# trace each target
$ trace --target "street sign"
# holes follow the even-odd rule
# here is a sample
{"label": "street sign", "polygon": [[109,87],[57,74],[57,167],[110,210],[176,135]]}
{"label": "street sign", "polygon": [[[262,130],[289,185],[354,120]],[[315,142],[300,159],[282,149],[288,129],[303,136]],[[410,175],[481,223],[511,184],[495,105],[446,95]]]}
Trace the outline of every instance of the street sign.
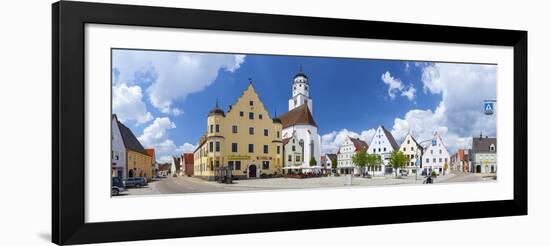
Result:
{"label": "street sign", "polygon": [[494,103],[492,102],[484,102],[484,111],[486,115],[492,115],[494,112]]}

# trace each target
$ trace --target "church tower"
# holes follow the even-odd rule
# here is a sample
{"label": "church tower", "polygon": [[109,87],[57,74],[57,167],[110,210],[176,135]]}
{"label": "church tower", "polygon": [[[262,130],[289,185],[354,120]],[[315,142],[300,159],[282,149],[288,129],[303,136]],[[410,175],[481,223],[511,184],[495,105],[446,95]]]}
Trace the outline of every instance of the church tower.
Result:
{"label": "church tower", "polygon": [[303,72],[301,66],[299,72],[295,75],[292,86],[292,97],[289,101],[289,111],[290,111],[306,103],[308,107],[312,113],[312,101],[309,95],[309,87],[308,78]]}

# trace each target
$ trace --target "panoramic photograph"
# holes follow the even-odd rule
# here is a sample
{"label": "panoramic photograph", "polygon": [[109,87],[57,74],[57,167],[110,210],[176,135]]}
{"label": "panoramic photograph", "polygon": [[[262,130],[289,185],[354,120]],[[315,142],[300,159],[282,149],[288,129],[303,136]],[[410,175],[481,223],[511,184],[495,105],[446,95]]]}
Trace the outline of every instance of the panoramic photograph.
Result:
{"label": "panoramic photograph", "polygon": [[183,51],[111,49],[111,58],[111,176],[112,196],[125,196],[298,189],[372,187],[392,185],[433,185],[469,182],[495,182],[497,178],[497,65],[441,62],[281,55],[214,53]]}

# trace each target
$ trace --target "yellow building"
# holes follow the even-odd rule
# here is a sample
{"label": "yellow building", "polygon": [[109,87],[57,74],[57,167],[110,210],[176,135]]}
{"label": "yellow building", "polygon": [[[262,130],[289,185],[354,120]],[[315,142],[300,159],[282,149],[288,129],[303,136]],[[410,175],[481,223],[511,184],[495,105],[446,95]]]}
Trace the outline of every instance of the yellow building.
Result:
{"label": "yellow building", "polygon": [[151,181],[153,176],[153,157],[149,155],[139,141],[135,136],[132,131],[123,124],[117,120],[118,126],[126,154],[125,158],[126,162],[125,170],[128,172],[123,177],[131,178],[134,177],[146,177],[148,181]]}
{"label": "yellow building", "polygon": [[146,177],[148,181],[151,181],[153,176],[152,167],[152,157],[146,154],[139,152],[133,150],[127,149],[127,167],[129,171],[128,177]]}
{"label": "yellow building", "polygon": [[214,180],[216,170],[231,167],[233,178],[255,178],[263,176],[281,175],[283,149],[281,137],[282,125],[279,119],[272,119],[269,115],[251,83],[234,104],[229,106],[227,113],[218,107],[217,103],[215,108],[209,112],[207,119],[207,131],[201,138],[197,147],[194,152],[194,175],[209,180]]}

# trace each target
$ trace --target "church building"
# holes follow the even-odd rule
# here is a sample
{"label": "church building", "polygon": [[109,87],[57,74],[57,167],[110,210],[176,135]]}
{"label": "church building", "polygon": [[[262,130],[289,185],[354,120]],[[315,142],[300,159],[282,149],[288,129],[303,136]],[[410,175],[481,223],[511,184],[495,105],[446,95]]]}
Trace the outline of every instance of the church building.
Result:
{"label": "church building", "polygon": [[297,141],[301,144],[303,155],[300,164],[294,164],[293,169],[298,169],[303,172],[320,172],[321,164],[321,138],[318,132],[318,128],[312,113],[313,102],[310,96],[310,85],[307,77],[300,67],[300,70],[294,77],[292,85],[292,96],[289,100],[289,111],[278,117],[282,123],[282,128],[283,139],[295,137]]}

